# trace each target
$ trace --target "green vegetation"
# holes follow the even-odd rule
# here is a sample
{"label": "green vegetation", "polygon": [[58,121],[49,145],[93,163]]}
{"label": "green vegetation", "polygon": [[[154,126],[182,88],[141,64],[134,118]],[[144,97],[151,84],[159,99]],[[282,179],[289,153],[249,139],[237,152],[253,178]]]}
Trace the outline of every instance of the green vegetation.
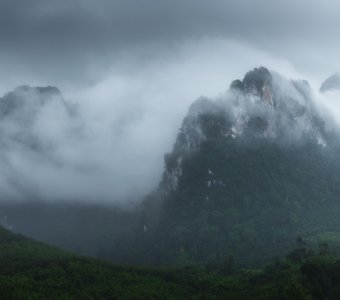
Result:
{"label": "green vegetation", "polygon": [[[338,217],[340,212],[340,144],[338,128],[332,122],[328,123],[323,114],[314,106],[308,82],[291,82],[294,93],[280,91],[269,71],[263,67],[248,72],[242,81],[233,81],[232,86],[233,91],[238,90],[228,103],[200,99],[191,106],[176,140],[173,151],[165,156],[165,170],[158,194],[152,195],[146,200],[145,210],[159,206],[159,221],[153,224],[153,215],[146,212],[141,219],[140,228],[147,227],[148,231],[137,230],[136,243],[132,248],[139,248],[140,262],[184,264],[206,264],[217,265],[222,261],[232,260],[241,267],[257,267],[275,257],[281,257],[293,249],[298,236],[315,247],[320,241],[330,241],[335,246],[339,246],[340,221]],[[135,253],[130,257],[137,257]]]}
{"label": "green vegetation", "polygon": [[[255,267],[267,262],[274,257],[283,256],[295,247],[297,237],[302,237],[304,241],[315,247],[321,242],[328,242],[339,249],[340,243],[340,224],[339,220],[340,206],[338,199],[340,192],[340,166],[335,154],[312,143],[305,142],[304,144],[286,147],[270,141],[257,139],[252,140],[249,138],[236,140],[229,138],[214,138],[202,144],[200,150],[187,156],[174,152],[167,157],[169,174],[173,167],[170,163],[182,157],[181,169],[182,174],[178,181],[177,189],[170,192],[164,197],[160,220],[153,232],[140,233],[140,244],[144,243],[145,254],[151,253],[150,262],[162,263],[166,262],[181,263],[213,263],[218,264],[221,260],[225,261],[232,256],[237,264],[244,267]],[[156,198],[150,202],[160,201]]]}
{"label": "green vegetation", "polygon": [[0,291],[1,299],[151,299],[240,299],[313,300],[340,299],[340,261],[330,255],[325,247],[320,247],[320,255],[312,255],[304,248],[298,248],[285,259],[275,261],[263,269],[251,270],[234,270],[231,264],[221,264],[219,270],[211,271],[208,266],[175,268],[156,268],[117,266],[107,262],[77,256],[0,229]]}

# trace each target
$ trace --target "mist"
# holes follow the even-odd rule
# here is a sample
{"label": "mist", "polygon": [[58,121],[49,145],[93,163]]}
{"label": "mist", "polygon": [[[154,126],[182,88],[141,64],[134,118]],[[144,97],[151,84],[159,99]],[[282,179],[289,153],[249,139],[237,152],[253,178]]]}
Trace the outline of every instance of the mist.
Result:
{"label": "mist", "polygon": [[[214,1],[210,4],[200,1],[161,3],[151,0],[141,4],[134,1],[68,1],[48,2],[33,0],[22,3],[3,0],[0,4],[0,42],[3,47],[0,54],[0,94],[4,95],[21,85],[38,86],[54,86],[60,89],[64,100],[76,113],[71,117],[57,105],[51,103],[38,110],[29,127],[20,127],[7,120],[1,121],[5,139],[1,157],[2,168],[0,182],[2,201],[36,199],[48,201],[123,203],[138,202],[158,185],[164,168],[163,155],[171,151],[183,119],[191,103],[201,96],[215,98],[227,90],[231,81],[242,77],[249,70],[257,66],[264,66],[288,78],[309,80],[314,91],[318,90],[322,81],[337,68],[336,57],[340,46],[332,37],[336,35],[335,17],[340,7],[334,0],[330,6],[320,5],[303,1],[296,3],[276,3],[260,0],[250,4],[243,1]],[[13,137],[18,135],[30,136],[45,147],[42,153]],[[334,100],[330,107],[338,104]]]}
{"label": "mist", "polygon": [[[78,88],[59,87],[66,103],[74,107],[76,113],[72,118],[53,101],[38,111],[31,126],[23,131],[49,147],[43,154],[27,150],[22,144],[3,142],[8,146],[3,153],[3,164],[9,166],[2,168],[2,181],[3,199],[37,199],[45,201],[73,201],[119,203],[138,201],[158,186],[163,169],[163,155],[171,150],[182,121],[191,103],[200,96],[214,97],[228,88],[232,79],[243,73],[254,63],[262,63],[275,69],[285,70],[287,74],[295,75],[296,71],[289,63],[272,57],[267,53],[240,43],[215,39],[204,39],[191,43],[186,43],[177,49],[178,56],[176,60],[168,58],[163,63],[155,59],[126,74],[111,72],[109,76],[95,84]],[[241,54],[250,61],[244,60],[242,65],[237,62],[237,57]],[[22,133],[22,128],[14,127],[12,135]],[[3,124],[11,125],[15,123],[4,120]],[[27,98],[27,107],[31,100]]]}

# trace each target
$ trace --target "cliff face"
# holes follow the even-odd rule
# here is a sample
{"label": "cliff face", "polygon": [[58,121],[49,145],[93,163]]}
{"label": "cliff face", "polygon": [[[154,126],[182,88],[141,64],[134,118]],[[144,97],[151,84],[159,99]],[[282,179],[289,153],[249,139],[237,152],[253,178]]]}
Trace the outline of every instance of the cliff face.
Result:
{"label": "cliff face", "polygon": [[[160,204],[160,219],[150,232],[145,233],[150,242],[147,252],[155,251],[160,260],[205,262],[225,258],[231,255],[243,264],[254,264],[284,253],[294,246],[297,237],[301,236],[305,239],[313,239],[313,235],[340,227],[336,221],[336,212],[340,211],[338,196],[340,192],[339,133],[336,125],[324,110],[318,107],[308,82],[287,80],[261,67],[247,73],[243,80],[235,80],[225,94],[213,100],[202,98],[192,104],[184,120],[172,152],[165,156],[165,171],[156,197],[147,200],[149,207],[152,202]],[[149,219],[145,218],[142,226],[148,226]]]}
{"label": "cliff face", "polygon": [[329,117],[320,112],[314,100],[308,81],[288,81],[276,74],[272,74],[266,69],[261,67],[247,73],[242,81],[238,80],[233,81],[229,89],[222,97],[212,100],[202,98],[192,104],[187,115],[184,120],[172,153],[166,156],[166,172],[164,178],[164,184],[170,189],[174,189],[177,185],[182,172],[181,165],[185,156],[200,151],[200,146],[205,143],[227,140],[233,141],[246,140],[266,140],[282,146],[300,145],[308,141],[314,143],[322,148],[327,146],[334,133],[335,125]]}

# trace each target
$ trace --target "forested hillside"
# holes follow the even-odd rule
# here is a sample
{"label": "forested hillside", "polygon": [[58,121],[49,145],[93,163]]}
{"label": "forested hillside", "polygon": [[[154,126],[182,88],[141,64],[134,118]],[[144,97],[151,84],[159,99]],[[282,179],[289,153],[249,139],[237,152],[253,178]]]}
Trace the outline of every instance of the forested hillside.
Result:
{"label": "forested hillside", "polygon": [[[292,249],[299,237],[313,244],[330,236],[334,245],[339,245],[340,224],[338,217],[340,210],[340,164],[339,129],[325,109],[318,106],[307,81],[289,81],[261,67],[247,73],[242,81],[234,81],[226,95],[213,100],[200,99],[191,106],[181,128],[172,152],[165,156],[165,169],[159,189],[145,201],[145,215],[140,224],[149,230],[138,234],[150,262],[160,263],[165,261],[174,263],[213,262],[232,257],[241,265],[258,265],[273,257],[283,255]],[[159,219],[155,222],[148,210],[152,211],[152,207],[159,210]]]}
{"label": "forested hillside", "polygon": [[335,257],[331,256],[327,247],[320,247],[318,256],[307,253],[305,248],[300,248],[293,252],[285,259],[275,261],[263,269],[249,270],[235,269],[232,264],[221,266],[220,270],[212,270],[201,267],[171,268],[147,268],[120,266],[113,265],[107,262],[77,256],[11,233],[5,229],[0,229],[0,291],[1,299],[107,299],[238,299],[285,299],[303,300],[315,299],[319,300],[340,298],[340,262]]}

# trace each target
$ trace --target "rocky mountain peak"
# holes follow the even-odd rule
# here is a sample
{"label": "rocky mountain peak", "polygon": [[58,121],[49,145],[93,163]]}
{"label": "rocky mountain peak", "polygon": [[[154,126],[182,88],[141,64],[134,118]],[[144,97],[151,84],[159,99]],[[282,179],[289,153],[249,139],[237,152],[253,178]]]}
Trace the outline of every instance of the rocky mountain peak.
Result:
{"label": "rocky mountain peak", "polygon": [[273,79],[271,74],[267,68],[263,67],[259,67],[247,72],[242,81],[238,79],[233,81],[230,86],[230,90],[238,91],[243,93],[246,95],[251,95],[260,98],[271,106],[273,106],[273,98],[272,85]]}
{"label": "rocky mountain peak", "polygon": [[[201,98],[192,104],[181,128],[172,152],[165,156],[165,169],[159,190],[162,202],[160,224],[157,230],[162,234],[158,240],[169,242],[163,247],[166,255],[172,250],[172,256],[178,255],[182,260],[184,252],[190,259],[204,260],[214,251],[206,245],[212,245],[217,249],[215,256],[220,262],[220,253],[232,253],[238,259],[252,263],[259,260],[259,256],[255,258],[248,250],[258,248],[262,254],[271,242],[273,248],[261,258],[276,255],[285,247],[292,247],[295,237],[303,233],[307,236],[313,235],[307,227],[317,230],[321,224],[328,226],[328,216],[333,214],[334,207],[339,211],[339,166],[340,132],[330,116],[320,107],[307,81],[301,80],[288,80],[278,74],[261,67],[247,73],[242,81],[238,80],[233,81],[228,92],[213,99]],[[327,218],[323,219],[320,209],[327,211]],[[177,236],[178,244],[174,243],[173,236]]]}
{"label": "rocky mountain peak", "polygon": [[298,145],[311,142],[320,147],[327,147],[331,139],[333,122],[323,115],[315,103],[313,94],[308,82],[303,80],[295,81],[286,79],[275,73],[270,73],[264,66],[248,72],[242,80],[236,80],[232,82],[229,91],[215,99],[201,98],[196,101],[190,106],[189,111],[183,122],[172,153],[166,157],[166,173],[165,180],[170,190],[176,189],[178,180],[182,173],[182,165],[185,157],[200,153],[202,145],[232,143],[250,144],[255,141],[261,143],[273,143],[280,146]]}

